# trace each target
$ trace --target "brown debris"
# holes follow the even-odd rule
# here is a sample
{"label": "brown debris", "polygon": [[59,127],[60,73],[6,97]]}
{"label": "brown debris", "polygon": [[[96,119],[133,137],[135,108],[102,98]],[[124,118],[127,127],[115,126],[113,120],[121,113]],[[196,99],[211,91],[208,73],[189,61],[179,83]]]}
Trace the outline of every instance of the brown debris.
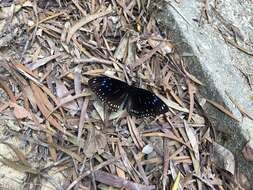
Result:
{"label": "brown debris", "polygon": [[[196,105],[195,97],[198,92],[198,85],[203,85],[197,78],[189,73],[185,67],[181,55],[176,52],[176,42],[172,42],[168,35],[163,32],[157,24],[152,1],[132,0],[101,1],[97,0],[89,0],[85,1],[75,0],[68,1],[54,0],[8,2],[4,8],[9,16],[3,15],[0,21],[6,22],[0,25],[1,38],[0,81],[0,113],[3,120],[14,122],[18,125],[18,130],[14,130],[6,125],[7,134],[19,138],[22,143],[32,148],[25,154],[12,144],[1,142],[15,153],[15,159],[10,159],[0,155],[0,161],[5,165],[27,174],[28,178],[26,184],[31,187],[42,185],[41,179],[57,184],[63,189],[109,189],[118,188],[134,190],[161,189],[199,189],[206,187],[218,189],[222,189],[223,182],[228,187],[235,187],[235,183],[223,180],[212,163],[209,150],[212,145],[213,137],[210,133],[209,125],[204,122],[206,116]],[[98,99],[90,90],[88,86],[88,81],[92,76],[104,75],[118,79],[153,92],[164,101],[170,111],[157,117],[137,118],[130,116],[124,111],[112,112],[104,105]],[[64,179],[59,184],[56,179],[49,177],[49,173],[51,169],[64,174]],[[231,117],[236,118],[223,107],[212,101],[207,101]],[[249,149],[244,149],[244,155],[252,158]],[[243,114],[250,116],[245,110],[239,109]]]}
{"label": "brown debris", "polygon": [[155,189],[155,186],[153,185],[151,186],[138,184],[124,179],[110,174],[102,171],[99,171],[95,172],[95,180],[108,185],[119,188],[125,188],[129,190],[150,190]]}

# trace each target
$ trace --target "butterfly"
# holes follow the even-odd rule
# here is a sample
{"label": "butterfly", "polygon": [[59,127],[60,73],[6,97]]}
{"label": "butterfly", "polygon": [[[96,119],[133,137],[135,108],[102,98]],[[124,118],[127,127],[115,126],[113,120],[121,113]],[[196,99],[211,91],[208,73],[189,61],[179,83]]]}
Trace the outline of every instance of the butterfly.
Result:
{"label": "butterfly", "polygon": [[105,76],[98,76],[91,79],[87,82],[92,91],[97,95],[100,100],[108,105],[111,110],[116,111],[123,105],[123,109],[126,108],[129,114],[139,117],[143,117],[154,116],[166,113],[169,110],[167,105],[158,97],[153,93],[149,91],[144,89],[131,86],[124,82],[116,79]]}

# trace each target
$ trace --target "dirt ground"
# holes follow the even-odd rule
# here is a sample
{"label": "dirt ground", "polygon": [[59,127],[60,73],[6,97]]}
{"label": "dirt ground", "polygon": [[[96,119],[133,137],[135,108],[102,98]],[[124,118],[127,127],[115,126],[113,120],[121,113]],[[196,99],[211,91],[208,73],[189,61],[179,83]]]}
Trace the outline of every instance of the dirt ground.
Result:
{"label": "dirt ground", "polygon": [[[187,71],[181,55],[177,53],[176,42],[171,42],[170,35],[161,30],[156,21],[155,13],[160,2],[133,0],[122,1],[90,0],[86,1],[72,0],[11,1],[3,0],[0,4],[1,8],[0,17],[0,86],[1,90],[0,107],[1,124],[0,129],[0,189],[127,189],[131,190],[148,189],[243,189],[242,184],[228,167],[217,165],[213,153],[221,154],[228,151],[215,143],[214,126],[211,126],[198,98],[198,87],[203,84]],[[108,76],[102,79],[109,87],[98,81],[95,86],[87,84],[90,79],[99,76]],[[113,109],[123,103],[130,105],[129,109]],[[225,154],[225,158],[234,165],[233,159],[229,159]],[[212,104],[227,113],[233,115],[215,104]]]}

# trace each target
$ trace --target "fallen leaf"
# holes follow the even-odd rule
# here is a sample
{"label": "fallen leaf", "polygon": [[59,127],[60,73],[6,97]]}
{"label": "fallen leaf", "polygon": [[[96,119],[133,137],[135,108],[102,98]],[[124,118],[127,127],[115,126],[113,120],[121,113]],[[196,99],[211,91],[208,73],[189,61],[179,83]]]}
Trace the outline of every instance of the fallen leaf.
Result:
{"label": "fallen leaf", "polygon": [[66,39],[66,43],[69,44],[70,41],[75,32],[83,26],[88,23],[96,19],[107,15],[113,12],[112,8],[110,7],[112,6],[110,6],[105,9],[105,7],[98,12],[94,14],[88,15],[87,15],[81,19],[75,24],[71,27],[70,28]]}
{"label": "fallen leaf", "polygon": [[102,132],[97,130],[93,127],[89,128],[87,128],[88,132],[88,136],[85,143],[83,150],[85,155],[89,158],[93,156],[96,153],[100,154],[104,152],[104,149],[107,144],[107,140],[104,134],[100,133]]}
{"label": "fallen leaf", "polygon": [[[73,116],[79,111],[79,107],[76,101],[75,100],[71,101],[68,101],[73,99],[73,98],[72,94],[71,96],[69,91],[64,84],[64,83],[59,80],[56,80],[56,93],[59,99],[59,101],[62,106],[65,110],[69,111],[69,113]],[[69,103],[66,103],[67,102]]]}
{"label": "fallen leaf", "polygon": [[235,160],[234,156],[231,151],[227,149],[221,145],[214,142],[213,144],[214,152],[214,157],[216,162],[215,162],[218,166],[234,175],[235,171]]}
{"label": "fallen leaf", "polygon": [[211,100],[207,99],[205,100],[221,111],[232,118],[239,122],[239,119],[238,119],[229,111],[224,107],[221,105]]}
{"label": "fallen leaf", "polygon": [[11,103],[10,106],[13,107],[14,107],[14,111],[13,112],[15,116],[17,119],[21,119],[28,118],[32,120],[32,117],[30,113],[25,108],[14,103]]}
{"label": "fallen leaf", "polygon": [[179,185],[180,177],[181,176],[180,173],[179,171],[172,187],[172,190],[178,190],[179,189]]}
{"label": "fallen leaf", "polygon": [[156,94],[160,99],[164,101],[167,106],[171,108],[176,109],[176,110],[184,112],[189,113],[189,110],[186,108],[182,107],[178,104],[175,102],[173,102],[173,101],[166,98],[161,95],[157,94]]}
{"label": "fallen leaf", "polygon": [[197,134],[195,134],[193,128],[189,126],[186,122],[185,120],[184,123],[184,124],[187,136],[193,149],[195,157],[199,162],[200,160],[199,153],[199,149],[198,142],[199,142],[197,138]]}
{"label": "fallen leaf", "polygon": [[56,55],[52,55],[41,59],[34,63],[32,63],[26,66],[30,69],[33,70],[34,70],[46,64],[52,60],[53,60],[58,57],[62,55],[60,54],[54,54]]}

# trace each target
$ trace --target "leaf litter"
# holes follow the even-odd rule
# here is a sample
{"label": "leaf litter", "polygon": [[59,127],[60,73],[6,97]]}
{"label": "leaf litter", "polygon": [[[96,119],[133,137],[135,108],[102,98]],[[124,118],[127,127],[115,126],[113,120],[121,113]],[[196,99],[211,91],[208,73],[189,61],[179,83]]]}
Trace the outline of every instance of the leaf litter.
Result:
{"label": "leaf litter", "polygon": [[[32,176],[26,186],[30,189],[36,185],[43,186],[39,178],[49,179],[48,174],[51,168],[64,173],[65,178],[61,182],[60,189],[127,189],[131,190],[152,189],[201,189],[205,187],[211,189],[234,189],[239,184],[231,182],[232,178],[221,177],[219,170],[213,162],[210,150],[215,137],[210,133],[210,124],[205,122],[206,116],[196,105],[197,87],[203,83],[188,72],[183,63],[179,53],[175,50],[176,46],[159,27],[156,21],[154,9],[156,2],[133,0],[120,1],[74,0],[70,1],[56,0],[28,1],[8,2],[3,9],[12,16],[2,18],[0,28],[1,36],[1,77],[0,86],[7,99],[1,99],[1,117],[13,120],[20,126],[17,132],[6,126],[7,138],[17,136],[24,145],[34,147],[28,154],[23,154],[19,148],[5,142],[0,141],[16,153],[16,159],[5,158],[2,154],[0,160],[3,164]],[[113,77],[152,91],[164,101],[170,109],[168,113],[152,118],[134,118],[121,111],[112,114],[91,92],[87,85],[89,78],[103,74]],[[207,101],[231,117],[237,119],[224,108],[211,100]],[[58,182],[51,177],[49,181],[52,185]],[[8,31],[14,30],[13,35],[9,35]],[[54,162],[48,167],[48,161]]]}

